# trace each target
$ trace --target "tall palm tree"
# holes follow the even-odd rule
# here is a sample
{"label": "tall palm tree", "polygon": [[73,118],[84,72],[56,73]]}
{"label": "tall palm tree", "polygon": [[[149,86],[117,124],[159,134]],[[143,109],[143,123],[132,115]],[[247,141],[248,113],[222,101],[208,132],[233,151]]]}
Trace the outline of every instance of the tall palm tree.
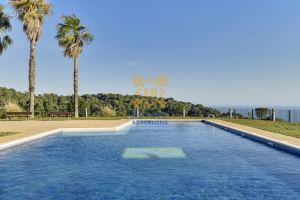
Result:
{"label": "tall palm tree", "polygon": [[12,39],[11,39],[9,35],[5,35],[2,39],[1,36],[3,34],[9,32],[12,30],[12,25],[11,27],[10,19],[13,17],[9,15],[4,13],[4,11],[6,7],[2,5],[0,5],[0,55],[2,55],[4,51],[8,49],[8,47],[13,45],[14,43]]}
{"label": "tall palm tree", "polygon": [[70,59],[74,59],[74,97],[75,117],[79,117],[78,112],[78,58],[83,49],[84,44],[88,45],[94,40],[94,36],[88,32],[89,30],[84,26],[80,24],[80,19],[78,19],[74,13],[70,16],[62,15],[61,17],[62,23],[57,24],[56,28],[57,30],[57,34],[54,38],[58,41],[59,46],[63,48],[63,52],[64,57],[68,57]]}
{"label": "tall palm tree", "polygon": [[53,14],[52,10],[53,4],[44,0],[9,0],[9,4],[14,11],[17,17],[23,24],[23,30],[26,34],[28,39],[30,42],[30,49],[29,72],[29,81],[30,103],[30,112],[32,112],[32,117],[34,117],[34,102],[35,80],[35,51],[36,43],[41,39],[42,33],[42,26],[44,22],[44,17],[50,18]]}

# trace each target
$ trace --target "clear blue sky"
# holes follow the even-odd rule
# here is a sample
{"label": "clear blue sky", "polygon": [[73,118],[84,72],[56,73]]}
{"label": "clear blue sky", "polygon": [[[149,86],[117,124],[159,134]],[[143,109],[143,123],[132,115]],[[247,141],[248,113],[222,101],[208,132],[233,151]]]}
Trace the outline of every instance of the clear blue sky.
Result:
{"label": "clear blue sky", "polygon": [[[61,50],[53,39],[56,33],[55,26],[58,22],[61,14],[69,15],[73,12],[80,18],[83,25],[91,28],[90,32],[95,36],[94,42],[84,50],[79,59],[79,94],[115,93],[124,94],[134,94],[137,88],[132,83],[132,75],[138,75],[154,79],[158,76],[167,75],[169,79],[164,89],[165,93],[164,97],[173,97],[178,100],[202,104],[206,106],[224,106],[228,105],[245,106],[299,106],[300,98],[300,66],[300,1],[257,0],[245,1],[240,0],[220,1],[181,0],[113,1],[91,0],[87,1],[77,0],[52,0],[55,5],[54,14],[51,19],[45,20],[42,38],[37,44],[36,53],[36,94],[51,93],[69,95],[73,93],[73,61],[63,57]],[[0,57],[0,87],[15,88],[18,91],[28,91],[28,75],[29,43],[26,36],[22,31],[22,24],[17,19],[12,20],[13,29],[10,34],[16,44]],[[12,13],[11,9],[6,9],[6,13]],[[3,5],[7,0],[0,0]]]}

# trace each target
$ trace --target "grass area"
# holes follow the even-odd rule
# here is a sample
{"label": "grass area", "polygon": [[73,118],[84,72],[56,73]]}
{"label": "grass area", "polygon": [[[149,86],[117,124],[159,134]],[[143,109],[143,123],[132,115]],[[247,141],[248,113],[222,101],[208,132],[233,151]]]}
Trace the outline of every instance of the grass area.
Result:
{"label": "grass area", "polygon": [[281,122],[277,121],[273,122],[273,121],[262,120],[242,119],[232,119],[224,118],[220,120],[222,120],[242,125],[272,132],[290,136],[298,138],[300,138],[300,123]]}
{"label": "grass area", "polygon": [[0,137],[3,136],[11,135],[19,133],[17,132],[0,132]]}

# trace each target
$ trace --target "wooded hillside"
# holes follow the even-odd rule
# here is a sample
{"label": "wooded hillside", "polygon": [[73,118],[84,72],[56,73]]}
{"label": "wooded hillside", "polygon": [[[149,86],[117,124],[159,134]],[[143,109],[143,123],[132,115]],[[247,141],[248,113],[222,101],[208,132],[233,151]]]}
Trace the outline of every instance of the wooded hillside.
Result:
{"label": "wooded hillside", "polygon": [[[139,106],[139,112],[160,113],[164,112],[168,114],[168,116],[181,116],[182,114],[183,107],[185,107],[186,116],[191,116],[206,117],[208,113],[214,113],[214,109],[205,107],[200,104],[193,104],[189,102],[185,102],[177,101],[173,98],[168,98],[164,100],[167,101],[166,108],[162,108],[157,102],[154,97],[138,97],[137,95],[107,94],[100,93],[96,94],[86,94],[79,97],[79,115],[83,117],[85,108],[88,108],[88,115],[93,117],[99,117],[105,115],[101,112],[105,106],[114,110],[115,110],[116,116],[128,116],[135,112],[136,110],[133,103],[136,99],[146,98]],[[74,111],[74,99],[72,95],[63,96],[63,95],[52,94],[35,95],[35,115],[39,116],[43,116],[50,112],[59,112]],[[25,111],[29,111],[29,92],[18,92],[13,89],[8,89],[4,87],[0,87],[0,108],[4,106],[6,102],[13,101],[16,103]],[[145,103],[147,102],[151,103],[155,103],[150,107]]]}

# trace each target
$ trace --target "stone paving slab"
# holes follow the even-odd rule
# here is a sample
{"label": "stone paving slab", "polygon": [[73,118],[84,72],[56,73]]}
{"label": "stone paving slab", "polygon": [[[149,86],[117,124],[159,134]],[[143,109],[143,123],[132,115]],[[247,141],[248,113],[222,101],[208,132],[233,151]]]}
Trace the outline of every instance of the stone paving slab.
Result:
{"label": "stone paving slab", "polygon": [[54,121],[0,121],[0,132],[21,132],[17,134],[0,137],[0,144],[3,143],[14,140],[45,132],[61,128],[109,128],[117,126],[123,123],[127,122],[126,118],[119,120],[88,120]]}
{"label": "stone paving slab", "polygon": [[258,129],[242,125],[230,122],[220,120],[216,120],[217,123],[221,124],[235,128],[249,132],[255,133],[262,136],[271,138],[276,140],[283,141],[288,141],[288,145],[289,144],[295,145],[300,147],[300,139],[298,138],[293,137],[277,133],[275,133]]}

